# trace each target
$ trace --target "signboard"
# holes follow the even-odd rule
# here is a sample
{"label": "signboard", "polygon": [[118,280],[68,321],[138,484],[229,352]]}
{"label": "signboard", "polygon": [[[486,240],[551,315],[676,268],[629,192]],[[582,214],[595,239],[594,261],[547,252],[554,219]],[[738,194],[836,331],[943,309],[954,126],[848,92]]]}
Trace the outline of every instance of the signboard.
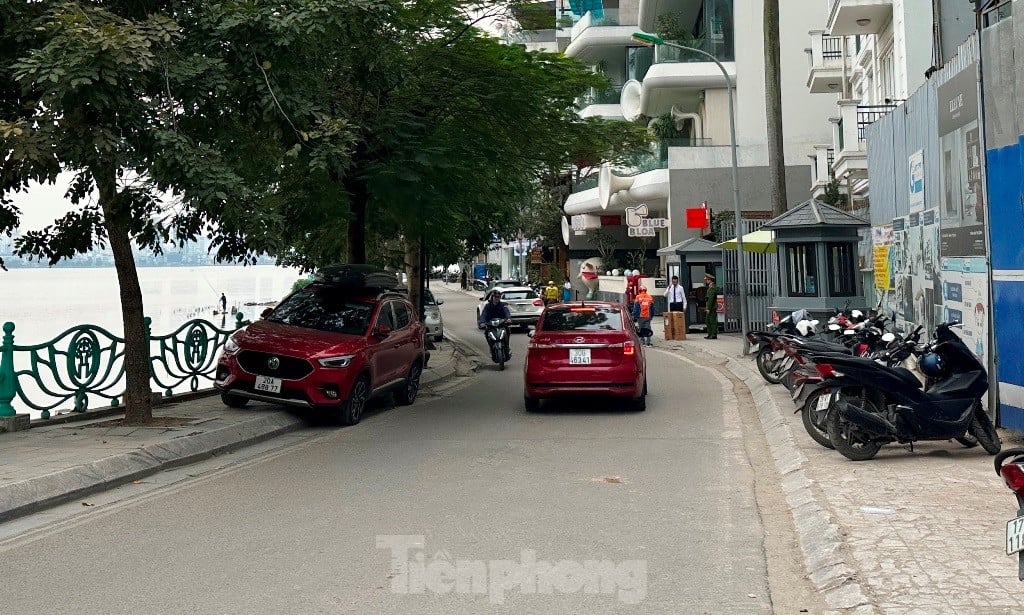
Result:
{"label": "signboard", "polygon": [[686,228],[693,229],[702,229],[709,226],[708,211],[705,206],[700,208],[686,208]]}
{"label": "signboard", "polygon": [[894,236],[894,225],[887,225],[872,228],[872,241],[874,280],[875,289],[884,290],[892,290],[892,265],[891,252]]}
{"label": "signboard", "polygon": [[924,161],[923,150],[918,150],[909,157],[909,209],[911,213],[923,211],[925,200]]}
{"label": "signboard", "polygon": [[532,264],[543,264],[543,250],[540,248],[535,248],[530,251],[530,259]]}
{"label": "signboard", "polygon": [[977,87],[977,64],[971,64],[937,89],[937,102],[938,106],[941,186],[940,197],[940,243],[939,252],[941,257],[985,256],[985,221],[986,203],[982,175],[983,153],[981,149]]}
{"label": "signboard", "polygon": [[664,218],[647,218],[648,210],[646,204],[631,208],[626,208],[626,213],[627,235],[630,237],[655,237],[658,228],[668,228],[668,220]]}

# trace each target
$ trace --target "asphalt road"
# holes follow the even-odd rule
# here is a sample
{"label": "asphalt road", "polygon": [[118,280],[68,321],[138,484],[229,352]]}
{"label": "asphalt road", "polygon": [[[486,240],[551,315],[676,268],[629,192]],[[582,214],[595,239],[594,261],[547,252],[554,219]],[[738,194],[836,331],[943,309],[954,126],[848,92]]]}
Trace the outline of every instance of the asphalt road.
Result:
{"label": "asphalt road", "polygon": [[476,298],[438,287],[448,332],[480,350],[481,370],[469,383],[404,408],[382,407],[351,429],[318,428],[294,446],[137,497],[99,506],[67,523],[0,541],[0,614],[67,613],[447,613],[511,612],[538,613],[772,613],[764,530],[736,401],[724,405],[721,378],[661,350],[648,350],[650,396],[646,413],[626,412],[608,404],[568,403],[527,415],[522,407],[522,358],[527,336],[513,334],[513,360],[503,373],[490,364],[473,318]]}

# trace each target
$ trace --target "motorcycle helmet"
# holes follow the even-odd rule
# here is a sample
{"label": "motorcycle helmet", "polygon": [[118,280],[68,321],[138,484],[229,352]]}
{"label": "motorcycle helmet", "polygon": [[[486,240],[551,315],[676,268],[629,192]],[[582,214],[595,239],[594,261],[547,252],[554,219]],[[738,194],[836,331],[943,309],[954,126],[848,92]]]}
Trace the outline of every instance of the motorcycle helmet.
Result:
{"label": "motorcycle helmet", "polygon": [[919,367],[922,372],[929,377],[935,378],[941,375],[945,369],[944,360],[938,353],[932,352],[926,352],[921,358],[919,362]]}

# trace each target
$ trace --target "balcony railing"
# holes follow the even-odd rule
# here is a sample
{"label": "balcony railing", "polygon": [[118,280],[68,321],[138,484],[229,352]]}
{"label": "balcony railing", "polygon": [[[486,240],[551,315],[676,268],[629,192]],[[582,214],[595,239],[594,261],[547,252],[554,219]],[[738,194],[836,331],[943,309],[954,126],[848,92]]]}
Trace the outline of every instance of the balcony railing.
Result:
{"label": "balcony railing", "polygon": [[[665,41],[699,49],[708,53],[715,57],[721,62],[734,61],[735,55],[731,41],[722,39],[705,39],[701,41]],[[700,54],[664,45],[656,45],[654,56],[654,63],[697,62],[710,62],[708,58]]]}
{"label": "balcony railing", "polygon": [[866,141],[866,127],[888,114],[898,106],[894,104],[885,104],[883,105],[859,105],[857,108],[857,115],[858,141]]}
{"label": "balcony railing", "polygon": [[582,109],[590,105],[607,104],[620,104],[622,86],[618,85],[603,89],[592,88],[577,100],[578,108]]}
{"label": "balcony railing", "polygon": [[842,58],[842,45],[843,37],[835,37],[822,34],[822,56],[823,60],[837,60]]}
{"label": "balcony railing", "polygon": [[655,49],[650,47],[629,47],[627,50],[627,80],[634,80],[642,82],[654,60]]}
{"label": "balcony railing", "polygon": [[590,27],[599,26],[633,26],[637,25],[637,14],[636,10],[622,10],[615,8],[607,9],[593,10],[589,11],[572,26],[571,37],[573,40]]}

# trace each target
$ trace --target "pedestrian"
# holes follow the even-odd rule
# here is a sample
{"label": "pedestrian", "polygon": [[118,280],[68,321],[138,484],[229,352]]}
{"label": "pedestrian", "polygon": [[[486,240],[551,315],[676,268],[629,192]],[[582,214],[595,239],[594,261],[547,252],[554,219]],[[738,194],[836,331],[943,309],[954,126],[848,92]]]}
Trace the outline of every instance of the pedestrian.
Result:
{"label": "pedestrian", "polygon": [[553,280],[549,280],[544,290],[544,295],[543,295],[545,304],[557,303],[560,292],[558,288],[554,283]]}
{"label": "pedestrian", "polygon": [[678,276],[672,276],[671,280],[671,284],[666,290],[665,294],[668,305],[668,310],[672,312],[685,312],[687,308],[686,292],[679,284],[679,280]]}
{"label": "pedestrian", "polygon": [[646,286],[640,286],[632,310],[632,314],[637,324],[638,334],[641,339],[642,345],[653,346],[652,341],[653,331],[651,328],[651,321],[653,316],[654,306],[654,299],[647,291]]}
{"label": "pedestrian", "polygon": [[716,285],[715,276],[707,272],[704,277],[704,282],[707,289],[705,302],[706,312],[706,320],[707,332],[706,339],[717,339],[718,325],[717,302],[717,297],[720,292]]}
{"label": "pedestrian", "polygon": [[562,295],[562,301],[566,303],[572,300],[572,285],[570,280],[568,276],[565,276],[564,279]]}
{"label": "pedestrian", "polygon": [[227,301],[226,296],[223,292],[220,297],[221,311],[222,314],[226,312],[227,308]]}
{"label": "pedestrian", "polygon": [[460,274],[460,284],[462,290],[467,290],[468,286],[467,277],[467,272],[463,270]]}

